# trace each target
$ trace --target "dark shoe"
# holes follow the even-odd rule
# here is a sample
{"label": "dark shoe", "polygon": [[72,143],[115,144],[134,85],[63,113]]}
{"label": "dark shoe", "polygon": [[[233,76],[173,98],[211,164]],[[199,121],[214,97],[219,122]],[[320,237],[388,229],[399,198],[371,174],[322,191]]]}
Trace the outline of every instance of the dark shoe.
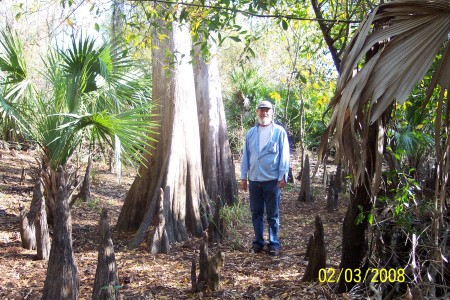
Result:
{"label": "dark shoe", "polygon": [[260,253],[263,249],[263,247],[252,246],[252,247],[249,252],[253,254]]}
{"label": "dark shoe", "polygon": [[277,257],[275,256],[279,256],[279,249],[270,249],[269,251],[269,255],[272,256]]}

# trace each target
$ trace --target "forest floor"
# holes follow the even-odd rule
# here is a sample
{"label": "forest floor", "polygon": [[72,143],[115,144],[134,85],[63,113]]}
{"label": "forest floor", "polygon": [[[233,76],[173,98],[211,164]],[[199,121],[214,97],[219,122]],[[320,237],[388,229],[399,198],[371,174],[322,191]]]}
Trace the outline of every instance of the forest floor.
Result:
{"label": "forest floor", "polygon": [[[172,246],[170,254],[150,255],[144,245],[134,251],[125,247],[132,236],[115,232],[114,228],[127,191],[136,176],[134,172],[125,172],[119,184],[114,174],[109,173],[107,165],[96,162],[92,176],[92,194],[94,200],[90,203],[76,202],[71,211],[73,226],[73,246],[80,280],[79,299],[91,299],[97,261],[98,222],[102,207],[109,207],[109,220],[112,231],[116,260],[121,287],[120,291],[122,299],[342,299],[348,296],[331,294],[330,285],[313,282],[301,282],[308,262],[303,260],[308,240],[314,229],[315,215],[320,215],[324,226],[328,268],[338,268],[341,254],[342,223],[348,200],[348,195],[340,195],[338,210],[328,214],[326,208],[326,193],[321,181],[321,172],[312,179],[313,203],[298,203],[299,183],[289,184],[282,193],[280,220],[280,239],[282,246],[279,257],[270,257],[266,253],[252,254],[248,253],[253,234],[249,212],[248,193],[240,191],[241,213],[246,217],[229,230],[231,237],[220,246],[209,246],[212,253],[220,248],[225,254],[225,264],[221,271],[221,282],[219,291],[194,294],[191,290],[191,262],[194,257],[198,260],[200,240],[196,238]],[[35,151],[18,151],[0,148],[0,299],[40,299],[46,274],[47,262],[35,260],[35,251],[22,249],[19,228],[19,203],[28,206],[32,198],[33,174],[36,167]],[[299,173],[298,163],[294,161],[294,176]],[[24,182],[20,183],[23,169],[27,171]]]}

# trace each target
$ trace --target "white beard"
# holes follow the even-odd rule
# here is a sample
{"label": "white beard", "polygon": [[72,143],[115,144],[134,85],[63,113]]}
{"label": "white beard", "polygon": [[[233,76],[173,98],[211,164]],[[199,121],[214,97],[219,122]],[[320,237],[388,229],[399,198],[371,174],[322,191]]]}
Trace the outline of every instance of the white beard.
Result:
{"label": "white beard", "polygon": [[263,126],[267,126],[267,125],[271,124],[272,120],[270,117],[265,117],[263,118],[257,117],[258,121],[259,124]]}

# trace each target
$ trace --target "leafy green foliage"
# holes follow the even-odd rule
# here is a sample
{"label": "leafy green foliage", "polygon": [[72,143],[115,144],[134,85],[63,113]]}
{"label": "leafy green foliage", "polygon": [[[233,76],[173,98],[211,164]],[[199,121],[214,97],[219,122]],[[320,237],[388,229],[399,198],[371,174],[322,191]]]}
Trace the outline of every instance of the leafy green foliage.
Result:
{"label": "leafy green foliage", "polygon": [[27,68],[22,49],[22,45],[16,34],[9,30],[0,31],[0,112],[1,116],[0,123],[3,138],[9,140],[13,140],[21,136],[19,125],[25,126],[25,121],[22,115],[26,108],[25,99],[33,94],[33,90],[28,78]]}
{"label": "leafy green foliage", "polygon": [[384,175],[386,179],[386,185],[390,187],[388,191],[385,194],[378,197],[378,201],[382,203],[382,207],[387,208],[392,214],[392,220],[396,222],[400,226],[408,230],[412,229],[414,213],[412,213],[412,209],[420,209],[425,202],[418,201],[418,195],[422,189],[419,183],[414,177],[415,170],[411,169],[408,174],[394,170],[385,172]]}
{"label": "leafy green foliage", "polygon": [[[320,137],[325,127],[323,116],[334,88],[334,82],[337,72],[333,72],[330,60],[326,58],[323,48],[320,52],[309,43],[314,36],[305,24],[294,23],[288,32],[270,27],[265,29],[260,29],[262,37],[256,45],[259,50],[257,59],[252,62],[236,67],[236,54],[240,52],[230,43],[226,45],[229,49],[223,56],[231,62],[229,66],[225,65],[224,70],[230,72],[228,79],[230,89],[226,91],[225,102],[230,136],[233,150],[240,152],[239,140],[248,129],[255,124],[255,109],[258,102],[262,100],[270,100],[275,106],[274,110],[275,120],[283,125],[287,129],[293,146],[300,140],[298,133],[302,127],[304,141],[309,148],[315,148],[319,142]],[[244,99],[248,102],[245,107]],[[230,53],[236,53],[233,57]]]}
{"label": "leafy green foliage", "polygon": [[[48,88],[27,94],[27,97],[23,97],[27,107],[26,111],[18,111],[14,102],[18,97],[10,92],[2,97],[0,103],[4,112],[7,112],[17,120],[24,120],[21,129],[34,139],[40,146],[54,170],[60,165],[65,165],[76,149],[85,142],[98,145],[104,150],[103,144],[114,149],[119,154],[123,154],[123,158],[129,161],[142,161],[144,153],[148,152],[150,148],[149,142],[154,141],[148,137],[155,125],[148,114],[149,104],[143,99],[149,99],[149,80],[134,66],[132,61],[124,55],[125,50],[118,45],[104,44],[97,48],[95,40],[81,36],[79,40],[72,38],[72,42],[68,49],[57,49],[50,51],[44,60],[45,71],[41,72],[42,78],[46,80]],[[12,53],[16,50],[21,50],[17,42],[2,42],[9,49],[0,53]],[[17,65],[13,59],[0,65],[2,71],[9,75],[9,65]],[[18,55],[1,56],[14,59]],[[31,82],[27,77],[22,77],[23,81]],[[4,34],[8,41],[12,35]],[[8,82],[3,81],[3,87],[7,86]],[[25,70],[19,74],[27,74]]]}

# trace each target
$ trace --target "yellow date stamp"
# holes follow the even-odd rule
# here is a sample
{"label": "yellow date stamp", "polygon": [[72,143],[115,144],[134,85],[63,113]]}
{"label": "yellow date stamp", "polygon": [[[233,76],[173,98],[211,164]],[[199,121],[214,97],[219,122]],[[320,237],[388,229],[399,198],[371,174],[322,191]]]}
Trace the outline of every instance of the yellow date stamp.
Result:
{"label": "yellow date stamp", "polygon": [[401,268],[397,269],[393,268],[388,269],[384,268],[379,269],[377,268],[368,268],[365,272],[360,269],[345,269],[325,268],[321,268],[318,275],[318,279],[320,283],[336,283],[342,280],[346,282],[353,282],[357,283],[361,282],[386,283],[405,282],[405,270]]}

